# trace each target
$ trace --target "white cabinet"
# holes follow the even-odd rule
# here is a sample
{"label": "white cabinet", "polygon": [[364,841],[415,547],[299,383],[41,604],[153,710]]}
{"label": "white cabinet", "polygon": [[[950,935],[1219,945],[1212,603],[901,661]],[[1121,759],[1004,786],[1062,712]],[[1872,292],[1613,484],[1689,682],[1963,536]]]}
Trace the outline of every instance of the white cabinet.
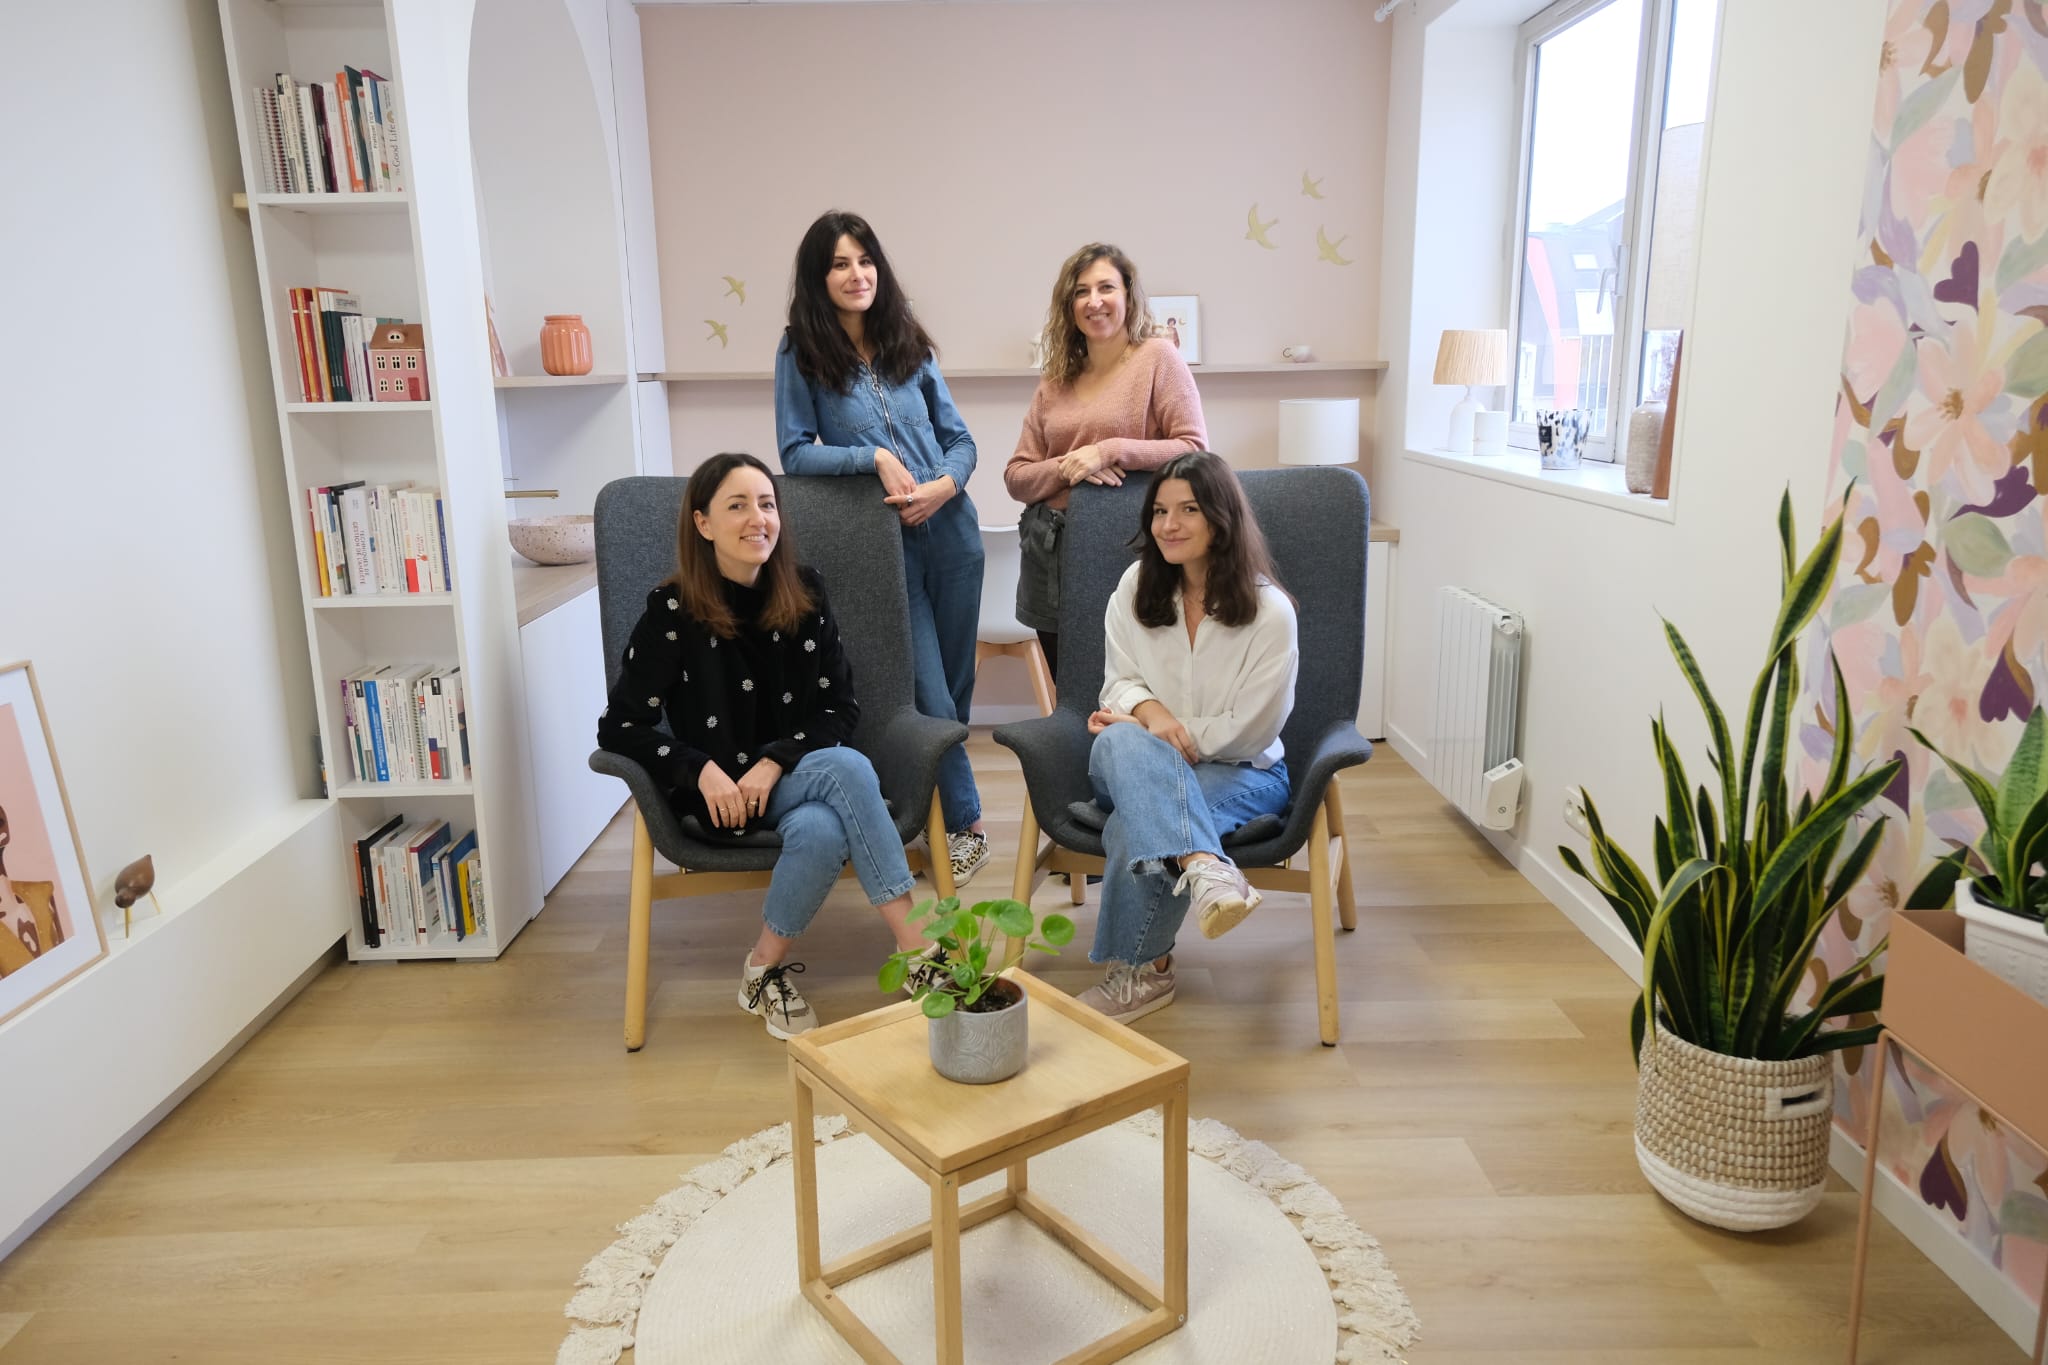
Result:
{"label": "white cabinet", "polygon": [[618,779],[590,771],[587,761],[596,744],[597,719],[605,704],[606,688],[597,591],[592,588],[522,625],[518,634],[526,682],[527,719],[531,751],[542,892],[549,893],[622,807],[627,797]]}

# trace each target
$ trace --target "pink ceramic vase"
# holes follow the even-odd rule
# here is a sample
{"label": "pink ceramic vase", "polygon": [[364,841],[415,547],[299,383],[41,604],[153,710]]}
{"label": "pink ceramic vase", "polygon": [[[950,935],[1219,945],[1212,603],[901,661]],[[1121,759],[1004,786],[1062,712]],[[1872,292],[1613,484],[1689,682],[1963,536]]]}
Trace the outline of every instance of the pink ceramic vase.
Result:
{"label": "pink ceramic vase", "polygon": [[543,369],[550,375],[575,376],[589,373],[593,365],[591,332],[578,314],[546,315],[540,339]]}

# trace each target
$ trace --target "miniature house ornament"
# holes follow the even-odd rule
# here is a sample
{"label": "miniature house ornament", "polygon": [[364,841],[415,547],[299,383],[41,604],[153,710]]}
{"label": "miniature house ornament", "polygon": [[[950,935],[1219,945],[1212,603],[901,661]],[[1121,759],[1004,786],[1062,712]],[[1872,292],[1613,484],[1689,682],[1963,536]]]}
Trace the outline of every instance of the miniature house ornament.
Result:
{"label": "miniature house ornament", "polygon": [[382,402],[421,402],[429,398],[424,348],[422,323],[384,323],[378,325],[369,346],[374,400]]}

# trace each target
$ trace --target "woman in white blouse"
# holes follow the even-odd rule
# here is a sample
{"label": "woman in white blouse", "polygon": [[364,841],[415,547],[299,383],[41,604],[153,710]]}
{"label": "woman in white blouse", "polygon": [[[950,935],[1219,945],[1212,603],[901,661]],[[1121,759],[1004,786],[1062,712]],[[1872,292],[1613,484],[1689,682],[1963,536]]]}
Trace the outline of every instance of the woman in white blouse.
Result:
{"label": "woman in white blouse", "polygon": [[1088,765],[1097,806],[1106,812],[1104,893],[1091,960],[1109,965],[1105,979],[1079,998],[1106,1015],[1128,1022],[1170,1004],[1175,993],[1172,946],[1190,908],[1204,936],[1216,938],[1244,919],[1261,899],[1222,851],[1222,837],[1256,817],[1284,813],[1290,792],[1280,733],[1293,705],[1298,660],[1295,610],[1291,598],[1278,586],[1263,536],[1232,470],[1218,455],[1199,451],[1176,457],[1153,474],[1135,547],[1139,559],[1125,574],[1106,609],[1105,683],[1088,727],[1095,736]]}

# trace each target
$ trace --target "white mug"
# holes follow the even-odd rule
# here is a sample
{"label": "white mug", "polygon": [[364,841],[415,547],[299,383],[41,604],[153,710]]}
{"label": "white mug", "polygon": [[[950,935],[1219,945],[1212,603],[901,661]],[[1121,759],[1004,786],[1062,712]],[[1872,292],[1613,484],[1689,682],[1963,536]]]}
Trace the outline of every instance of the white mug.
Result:
{"label": "white mug", "polygon": [[1306,363],[1313,359],[1310,346],[1297,344],[1283,348],[1282,353],[1284,359],[1294,363]]}

